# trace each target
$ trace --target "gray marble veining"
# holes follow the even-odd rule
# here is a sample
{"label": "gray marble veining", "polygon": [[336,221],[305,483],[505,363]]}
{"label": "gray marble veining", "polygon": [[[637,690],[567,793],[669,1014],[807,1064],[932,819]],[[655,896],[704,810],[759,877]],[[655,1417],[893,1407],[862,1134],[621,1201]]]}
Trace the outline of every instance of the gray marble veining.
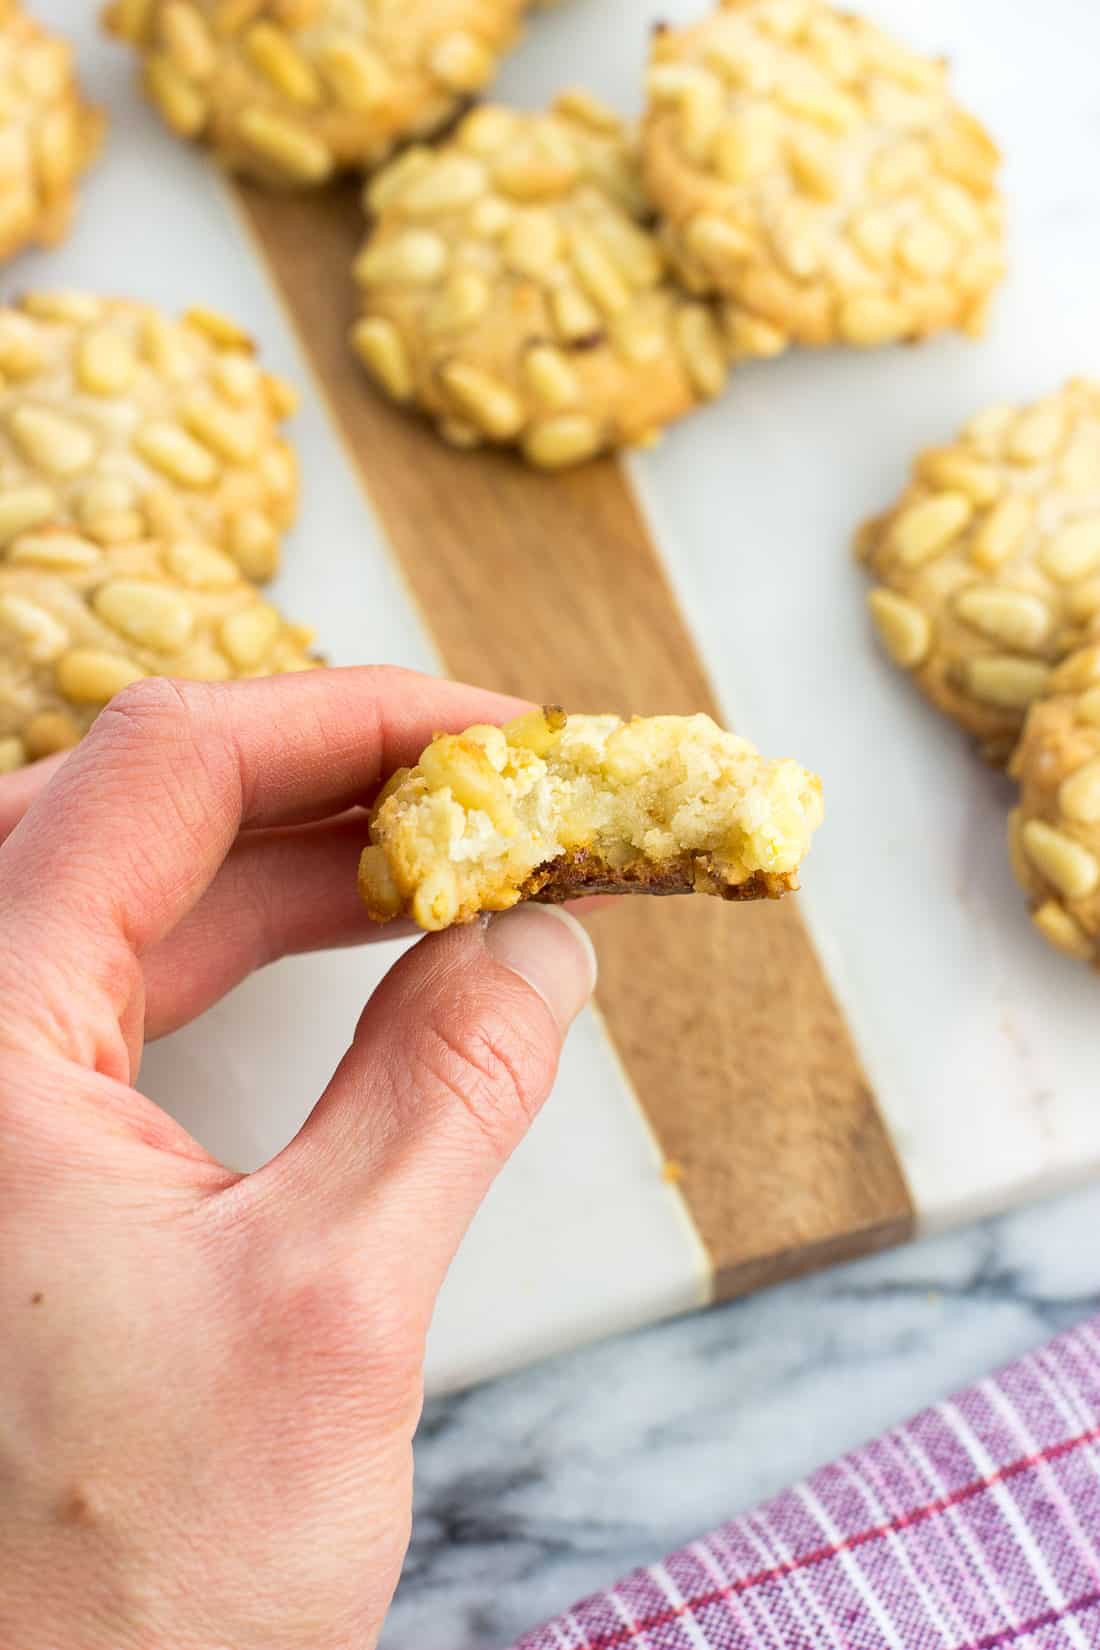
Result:
{"label": "gray marble veining", "polygon": [[759,1295],[753,1299],[603,1344],[427,1407],[417,1449],[417,1514],[408,1566],[384,1639],[385,1650],[503,1650],[516,1636],[592,1590],[749,1507],[826,1461],[1100,1309],[1100,1186],[1061,1200]]}

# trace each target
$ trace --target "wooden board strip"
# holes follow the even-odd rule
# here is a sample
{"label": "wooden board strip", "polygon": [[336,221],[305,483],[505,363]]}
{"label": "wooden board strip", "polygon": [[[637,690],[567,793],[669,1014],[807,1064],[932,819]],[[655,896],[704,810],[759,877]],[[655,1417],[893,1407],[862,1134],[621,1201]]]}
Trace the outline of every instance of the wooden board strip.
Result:
{"label": "wooden board strip", "polygon": [[[356,190],[289,198],[239,188],[246,219],[271,269],[426,624],[454,677],[585,711],[721,713],[622,468],[610,460],[547,478],[498,453],[459,454],[374,393],[346,344],[354,300],[349,268],[363,230]],[[600,1005],[631,1082],[668,1157],[683,1167],[683,1194],[714,1265],[719,1298],[905,1238],[913,1226],[912,1205],[888,1135],[795,902],[740,908],[697,897],[675,901],[632,899],[595,918],[602,971]]]}

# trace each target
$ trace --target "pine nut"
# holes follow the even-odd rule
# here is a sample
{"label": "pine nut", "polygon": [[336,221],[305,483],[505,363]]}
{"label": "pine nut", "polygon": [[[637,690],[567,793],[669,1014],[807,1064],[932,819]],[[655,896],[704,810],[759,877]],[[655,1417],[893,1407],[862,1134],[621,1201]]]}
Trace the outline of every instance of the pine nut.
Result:
{"label": "pine nut", "polygon": [[547,344],[531,348],[524,357],[524,373],[533,391],[545,406],[556,409],[574,404],[580,399],[581,389],[577,376],[565,355],[558,349]]}
{"label": "pine nut", "polygon": [[181,408],[183,422],[189,432],[224,462],[246,466],[257,459],[260,443],[260,433],[254,421],[243,413],[234,411],[207,394],[199,394],[186,401]]}
{"label": "pine nut", "polygon": [[506,440],[518,433],[524,422],[523,410],[514,394],[502,383],[483,370],[469,363],[454,361],[446,365],[440,372],[441,381],[458,407],[485,435],[497,440]]}
{"label": "pine nut", "polygon": [[1100,866],[1095,857],[1073,839],[1041,820],[1033,819],[1022,824],[1021,838],[1025,853],[1039,872],[1067,898],[1086,898],[1100,883]]}
{"label": "pine nut", "polygon": [[491,53],[471,35],[462,31],[455,31],[441,37],[430,53],[429,65],[432,72],[440,82],[454,92],[467,93],[481,90],[492,76],[495,61]]}
{"label": "pine nut", "polygon": [[181,0],[172,0],[164,8],[159,20],[160,34],[168,57],[183,75],[194,81],[205,81],[211,77],[217,65],[217,49],[208,25],[196,7]]}
{"label": "pine nut", "polygon": [[[515,835],[517,824],[503,781],[489,759],[483,744],[468,733],[461,736],[443,736],[434,740],[423,752],[417,765],[432,790],[449,790],[457,804],[468,812],[484,812],[495,828],[506,835]],[[498,739],[502,739],[499,729],[494,729]]]}
{"label": "pine nut", "polygon": [[136,376],[138,363],[128,337],[107,325],[85,333],[77,345],[74,365],[77,379],[81,387],[92,394],[103,396],[118,396],[132,385]]}
{"label": "pine nut", "polygon": [[23,314],[40,320],[78,325],[92,324],[99,320],[104,312],[104,302],[93,294],[75,290],[36,290],[23,295],[20,306]]}
{"label": "pine nut", "polygon": [[971,559],[984,569],[993,570],[1011,558],[1020,549],[1021,543],[1031,524],[1032,508],[1030,500],[1021,493],[1003,498],[978,525],[971,539],[969,547]]}
{"label": "pine nut", "polygon": [[1081,823],[1091,824],[1100,822],[1100,758],[1095,758],[1077,769],[1063,780],[1058,790],[1058,803],[1062,813],[1070,820]]}
{"label": "pine nut", "polygon": [[349,110],[362,113],[383,104],[392,91],[392,77],[382,58],[367,45],[350,37],[331,41],[321,47],[317,58],[320,72],[340,103]]}
{"label": "pine nut", "polygon": [[371,915],[378,921],[388,921],[398,916],[404,908],[404,897],[393,876],[385,850],[377,844],[371,844],[364,849],[359,866],[359,892]]}
{"label": "pine nut", "polygon": [[1007,647],[1024,651],[1033,651],[1042,645],[1052,630],[1053,616],[1041,598],[1024,592],[992,586],[975,586],[961,592],[955,599],[955,609],[960,618],[989,638]]}
{"label": "pine nut", "polygon": [[685,246],[690,256],[697,259],[705,266],[720,269],[728,263],[753,256],[757,249],[756,239],[722,219],[705,215],[698,215],[691,220],[685,232]]}
{"label": "pine nut", "polygon": [[1024,821],[1021,806],[1016,806],[1009,813],[1006,837],[1010,864],[1017,883],[1028,895],[1035,895],[1039,890],[1035,871],[1024,849],[1022,837],[1022,830]]}
{"label": "pine nut", "polygon": [[629,289],[613,263],[594,236],[575,230],[570,238],[569,254],[573,268],[583,289],[596,307],[608,316],[615,315],[628,308],[631,300]]}
{"label": "pine nut", "polygon": [[245,48],[253,65],[288,101],[306,107],[316,106],[321,100],[321,86],[315,70],[282,30],[269,23],[255,23],[245,35]]}
{"label": "pine nut", "polygon": [[591,418],[583,414],[571,414],[540,421],[532,426],[525,435],[523,449],[528,460],[539,468],[550,469],[561,468],[595,456],[603,444],[599,428]]}
{"label": "pine nut", "polygon": [[787,336],[781,329],[766,321],[743,311],[728,309],[724,317],[724,324],[729,346],[731,360],[751,358],[771,358],[782,353],[787,347]]}
{"label": "pine nut", "polygon": [[601,324],[599,315],[582,293],[570,286],[561,286],[552,291],[550,302],[556,329],[560,338],[567,343],[581,342],[599,333]]}
{"label": "pine nut", "polygon": [[69,643],[69,632],[47,610],[28,598],[14,593],[0,593],[0,625],[16,631],[24,645],[29,659],[35,663],[48,663],[59,657]]}
{"label": "pine nut", "polygon": [[996,503],[1001,490],[1000,476],[994,466],[974,459],[949,448],[922,453],[917,460],[916,473],[933,488],[939,491],[954,491],[964,493],[978,509]]}
{"label": "pine nut", "polygon": [[827,202],[836,200],[841,188],[841,175],[830,144],[818,134],[804,132],[795,135],[790,144],[789,159],[795,180],[800,189],[817,201]]}
{"label": "pine nut", "polygon": [[909,319],[906,311],[899,303],[883,295],[865,293],[846,299],[839,312],[838,325],[840,336],[848,343],[863,347],[872,347],[896,341],[904,336],[909,326]]}
{"label": "pine nut", "polygon": [[184,599],[176,592],[156,584],[120,578],[100,586],[93,600],[93,608],[104,621],[139,646],[167,653],[177,653],[190,638],[194,627],[194,616]]}
{"label": "pine nut", "polygon": [[956,258],[957,248],[955,240],[941,225],[930,219],[916,221],[900,238],[898,244],[898,255],[903,265],[916,277],[939,278],[948,272]]}
{"label": "pine nut", "polygon": [[81,730],[74,718],[68,712],[43,712],[31,718],[24,731],[24,740],[28,756],[32,759],[38,760],[71,748],[79,742]]}
{"label": "pine nut", "polygon": [[559,94],[554,101],[554,110],[572,121],[587,127],[592,131],[605,136],[618,137],[623,133],[623,122],[618,114],[589,93],[579,89],[573,89]]}
{"label": "pine nut", "polygon": [[1051,674],[1050,667],[1045,664],[1009,657],[984,656],[971,659],[965,669],[966,686],[974,697],[989,705],[1011,710],[1025,710],[1044,690]]}
{"label": "pine nut", "polygon": [[730,184],[741,184],[761,175],[774,165],[777,155],[777,136],[775,122],[747,112],[726,120],[717,131],[712,147],[713,162],[718,175]]}
{"label": "pine nut", "polygon": [[1064,418],[1059,406],[1039,403],[1036,407],[1021,415],[1008,436],[1005,451],[1008,458],[1016,463],[1035,464],[1049,459],[1060,442],[1064,431]]}
{"label": "pine nut", "polygon": [[321,183],[330,176],[334,168],[333,156],[324,142],[303,126],[259,106],[251,106],[241,111],[237,118],[237,132],[243,142],[263,160],[269,162],[281,173],[294,182],[309,184]]}
{"label": "pine nut", "polygon": [[178,540],[171,544],[166,551],[166,561],[170,572],[182,584],[193,589],[218,590],[230,588],[238,583],[240,575],[233,561],[216,549],[194,540]]}
{"label": "pine nut", "polygon": [[550,212],[537,208],[525,208],[515,213],[505,234],[503,244],[503,256],[508,267],[533,279],[540,279],[546,276],[562,253],[562,237],[557,222]]}
{"label": "pine nut", "polygon": [[1047,901],[1033,913],[1033,921],[1038,930],[1049,943],[1072,958],[1083,961],[1092,961],[1095,950],[1093,943],[1080,926],[1057,901]]}
{"label": "pine nut", "polygon": [[355,350],[363,362],[395,400],[405,402],[411,398],[414,388],[414,378],[408,355],[398,329],[389,321],[379,316],[357,321],[352,336]]}
{"label": "pine nut", "polygon": [[455,873],[450,865],[444,863],[434,867],[418,885],[412,897],[411,912],[414,920],[427,931],[439,931],[451,925],[457,910],[457,899]]}
{"label": "pine nut", "polygon": [[32,567],[61,573],[86,571],[96,566],[101,560],[101,552],[94,543],[63,532],[39,535],[24,533],[13,541],[7,550],[5,559],[8,565]]}
{"label": "pine nut", "polygon": [[242,510],[235,513],[229,520],[229,547],[242,573],[255,583],[264,583],[274,575],[278,564],[278,536],[269,518],[258,510]]}
{"label": "pine nut", "polygon": [[150,99],[157,107],[169,128],[184,138],[195,138],[202,132],[209,114],[209,107],[206,96],[196,84],[184,76],[167,55],[151,54],[145,60],[143,74],[145,88]]}
{"label": "pine nut", "polygon": [[411,230],[378,245],[369,245],[354,266],[356,279],[367,287],[395,284],[432,285],[441,278],[448,264],[447,248],[443,240],[433,232],[422,230]]}
{"label": "pine nut", "polygon": [[401,194],[401,206],[409,214],[431,216],[443,211],[456,211],[469,206],[486,192],[488,181],[484,165],[474,157],[458,152],[441,157],[411,182]]}
{"label": "pine nut", "polygon": [[136,43],[145,41],[152,14],[154,0],[111,0],[111,4],[106,9],[103,20],[107,28],[121,39]]}
{"label": "pine nut", "polygon": [[93,649],[74,649],[60,659],[55,670],[58,689],[64,697],[76,704],[104,704],[124,688],[143,678],[146,673],[132,661],[124,656]]}
{"label": "pine nut", "polygon": [[968,525],[973,513],[971,501],[965,494],[953,491],[933,494],[908,509],[895,521],[891,536],[892,546],[899,560],[907,567],[915,567],[944,551]]}
{"label": "pine nut", "polygon": [[434,331],[468,330],[485,315],[491,304],[491,290],[485,277],[475,270],[456,269],[448,279],[439,296],[432,305],[428,322]]}
{"label": "pine nut", "polygon": [[694,389],[705,399],[712,399],[721,394],[726,382],[726,362],[719,332],[709,311],[701,305],[685,305],[678,312],[676,318],[676,331],[681,353]]}
{"label": "pine nut", "polygon": [[235,666],[242,670],[249,670],[259,666],[282,627],[282,620],[277,610],[264,603],[256,603],[227,618],[221,626],[220,635],[222,645]]}
{"label": "pine nut", "polygon": [[9,544],[14,537],[46,521],[58,507],[55,495],[45,485],[31,484],[0,489],[0,546]]}
{"label": "pine nut", "polygon": [[1039,563],[1050,576],[1060,582],[1071,582],[1097,570],[1100,565],[1100,514],[1072,522],[1046,541],[1039,555]]}
{"label": "pine nut", "polygon": [[138,430],[133,437],[133,445],[145,460],[165,476],[182,486],[192,488],[204,488],[213,485],[219,471],[218,464],[208,449],[193,439],[180,425],[155,421]]}
{"label": "pine nut", "polygon": [[[237,353],[222,355],[212,367],[212,377],[217,388],[230,400],[239,405],[245,405],[255,397],[261,388],[262,376],[257,363],[248,357]],[[273,405],[272,412],[277,416],[282,416]]]}
{"label": "pine nut", "polygon": [[184,312],[183,319],[187,327],[198,330],[219,349],[252,352],[255,347],[251,336],[231,318],[219,311],[207,306],[193,305]]}
{"label": "pine nut", "polygon": [[90,432],[79,424],[44,407],[23,403],[14,408],[8,416],[8,425],[18,445],[31,464],[55,477],[68,477],[88,469],[96,455],[96,442]]}
{"label": "pine nut", "polygon": [[903,668],[915,669],[924,661],[931,647],[932,629],[928,616],[921,608],[883,586],[869,592],[868,606],[879,635],[894,661]]}

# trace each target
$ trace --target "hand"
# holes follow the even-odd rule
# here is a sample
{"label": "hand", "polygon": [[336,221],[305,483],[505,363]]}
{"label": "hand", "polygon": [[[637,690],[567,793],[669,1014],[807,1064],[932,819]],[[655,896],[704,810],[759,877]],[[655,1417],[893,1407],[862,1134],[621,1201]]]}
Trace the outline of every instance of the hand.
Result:
{"label": "hand", "polygon": [[436,1293],[467,1224],[551,1087],[564,1034],[595,983],[591,948],[573,919],[536,906],[424,939],[395,967],[365,1009],[347,1053],[297,1139],[266,1168],[246,1178],[223,1167],[134,1087],[144,1041],[190,1020],[252,970],[288,952],[361,942],[373,931],[354,893],[366,817],[356,808],[394,767],[412,761],[433,732],[514,715],[514,702],[392,670],[354,670],[219,687],[144,681],[115,699],[72,755],[0,782],[0,1645],[32,1650],[370,1650],[392,1596],[410,1533],[411,1443],[421,1407],[423,1347]]}

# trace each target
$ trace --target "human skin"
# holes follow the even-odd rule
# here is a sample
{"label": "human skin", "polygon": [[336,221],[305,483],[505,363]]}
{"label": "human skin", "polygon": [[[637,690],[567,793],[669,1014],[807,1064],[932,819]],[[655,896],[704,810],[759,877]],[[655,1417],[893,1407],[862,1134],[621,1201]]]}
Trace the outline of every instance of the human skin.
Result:
{"label": "human skin", "polygon": [[413,1436],[421,1410],[423,1349],[436,1294],[468,1222],[550,1090],[564,1034],[595,984],[591,947],[573,919],[533,906],[421,940],[392,970],[365,1008],[347,1052],[297,1138],[264,1169],[245,1177],[218,1163],[135,1087],[144,1042],[188,1022],[254,969],[290,952],[358,943],[377,933],[355,896],[355,867],[366,833],[361,806],[394,767],[413,761],[433,732],[515,715],[515,701],[397,671],[366,669],[219,686],[145,681],[119,695],[73,754],[0,779],[0,1645],[45,1650],[371,1650],[393,1593],[409,1538]]}

